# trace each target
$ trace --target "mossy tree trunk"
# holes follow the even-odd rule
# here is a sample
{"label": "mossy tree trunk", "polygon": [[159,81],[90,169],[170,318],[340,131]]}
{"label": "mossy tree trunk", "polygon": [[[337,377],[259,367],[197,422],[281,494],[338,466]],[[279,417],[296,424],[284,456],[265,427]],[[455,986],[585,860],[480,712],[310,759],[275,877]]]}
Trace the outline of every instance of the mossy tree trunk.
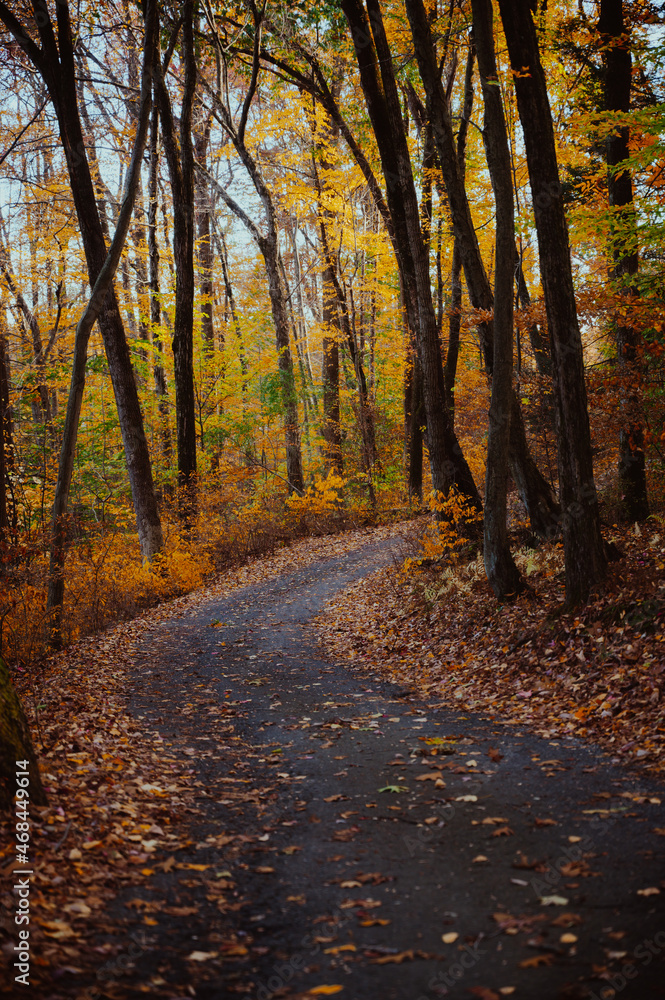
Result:
{"label": "mossy tree trunk", "polygon": [[0,811],[11,811],[16,787],[16,761],[28,761],[29,785],[29,801],[37,805],[45,805],[47,800],[40,775],[28,725],[20,701],[12,683],[8,668],[0,655]]}

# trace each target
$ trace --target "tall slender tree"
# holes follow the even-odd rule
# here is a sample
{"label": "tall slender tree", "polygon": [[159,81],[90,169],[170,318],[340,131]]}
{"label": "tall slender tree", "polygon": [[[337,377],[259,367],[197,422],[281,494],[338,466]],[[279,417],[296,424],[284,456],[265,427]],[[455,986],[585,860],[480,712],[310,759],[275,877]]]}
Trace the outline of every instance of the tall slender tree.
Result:
{"label": "tall slender tree", "polygon": [[493,328],[493,351],[492,382],[487,453],[484,517],[484,561],[489,582],[498,598],[513,596],[521,587],[521,579],[510,550],[507,533],[507,486],[509,458],[513,359],[513,252],[515,240],[513,187],[509,147],[494,48],[493,13],[491,0],[472,0],[474,34],[484,103],[484,127],[483,136],[496,204],[496,238]]}
{"label": "tall slender tree", "polygon": [[173,332],[174,377],[175,384],[178,469],[178,483],[181,493],[181,513],[186,522],[191,521],[196,514],[197,500],[196,410],[194,382],[193,342],[195,282],[194,263],[194,151],[192,135],[192,117],[197,75],[194,48],[194,0],[185,0],[180,17],[173,30],[174,34],[180,32],[182,61],[184,73],[179,123],[177,128],[170,96],[165,83],[163,69],[157,73],[157,86],[164,150],[168,166],[173,196],[173,244],[176,282],[176,296]]}
{"label": "tall slender tree", "polygon": [[[613,128],[605,141],[609,202],[611,213],[611,276],[620,300],[637,296],[635,280],[639,267],[637,227],[631,173],[626,164],[630,154],[630,129],[627,123]],[[602,47],[604,106],[606,111],[627,114],[631,107],[632,59],[630,45],[630,30],[625,17],[623,0],[601,0],[598,28]],[[646,518],[649,512],[645,466],[643,418],[639,393],[634,386],[625,393],[625,412],[619,434],[619,479],[625,515],[634,522]],[[620,308],[615,322],[617,354],[621,376],[629,386],[639,377],[640,333],[629,320],[622,319]]]}

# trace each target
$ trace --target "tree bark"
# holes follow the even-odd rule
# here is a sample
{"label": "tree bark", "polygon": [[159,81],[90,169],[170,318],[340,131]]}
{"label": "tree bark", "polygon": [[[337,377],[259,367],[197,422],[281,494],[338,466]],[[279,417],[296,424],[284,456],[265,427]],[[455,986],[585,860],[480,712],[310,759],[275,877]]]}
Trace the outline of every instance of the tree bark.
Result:
{"label": "tree bark", "polygon": [[494,336],[492,385],[489,418],[484,516],[484,562],[489,583],[498,599],[514,596],[523,584],[510,550],[507,531],[507,496],[513,365],[513,297],[514,201],[509,147],[494,49],[492,0],[472,0],[473,27],[484,102],[484,141],[496,206],[496,240],[493,332]]}
{"label": "tree bark", "polygon": [[419,211],[407,141],[389,47],[378,0],[367,0],[367,11],[360,0],[342,0],[341,5],[351,30],[364,95],[380,154],[387,190],[387,198],[398,255],[410,328],[416,331],[423,378],[423,395],[427,420],[428,445],[434,491],[445,497],[454,485],[472,509],[480,511],[482,506],[476,486],[451,424],[446,399],[442,362],[430,284],[429,263],[420,223]]}
{"label": "tree bark", "polygon": [[[644,520],[649,514],[645,464],[643,411],[636,385],[640,374],[639,347],[641,334],[629,323],[618,318],[614,321],[619,371],[627,387],[623,390],[622,421],[619,436],[619,479],[624,515],[631,521]],[[634,279],[639,269],[636,217],[630,169],[616,169],[630,156],[628,124],[613,130],[606,140],[606,158],[608,169],[608,190],[611,219],[611,252],[613,263],[611,274],[618,296],[629,299],[637,295]],[[629,29],[625,23],[623,0],[601,0],[598,28],[603,44],[604,107],[609,112],[629,112],[631,103],[632,59],[629,43]]]}
{"label": "tree bark", "polygon": [[7,665],[0,654],[0,811],[8,812],[13,810],[13,804],[17,786],[17,762],[21,762],[21,771],[27,762],[28,780],[28,801],[40,806],[48,804],[28,726],[20,701],[12,683]]}
{"label": "tree bark", "polygon": [[523,130],[539,246],[539,256],[552,349],[557,416],[559,483],[565,563],[566,603],[573,606],[586,600],[592,587],[605,576],[606,558],[593,473],[582,345],[576,309],[567,226],[560,184],[552,118],[545,77],[539,54],[537,37],[528,0],[499,0],[517,97],[518,108]]}

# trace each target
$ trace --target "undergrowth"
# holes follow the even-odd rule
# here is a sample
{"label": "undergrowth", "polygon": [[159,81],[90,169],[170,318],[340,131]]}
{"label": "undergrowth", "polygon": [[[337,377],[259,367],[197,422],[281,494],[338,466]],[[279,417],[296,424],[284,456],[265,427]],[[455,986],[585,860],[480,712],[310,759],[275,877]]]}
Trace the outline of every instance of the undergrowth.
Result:
{"label": "undergrowth", "polygon": [[[289,495],[285,485],[266,484],[249,477],[241,490],[236,475],[221,469],[199,486],[197,522],[184,531],[177,516],[177,497],[171,497],[161,513],[165,539],[164,552],[150,564],[142,564],[130,506],[120,501],[108,505],[102,523],[70,522],[72,539],[67,557],[62,632],[65,645],[133,616],[157,603],[193,591],[215,576],[254,557],[267,556],[301,538],[332,534],[354,528],[384,523],[414,514],[400,486],[376,490],[376,506],[370,504],[361,483],[331,475],[314,483],[303,495]],[[20,535],[0,546],[0,653],[11,666],[24,666],[42,657],[48,649],[48,619],[46,608],[48,581],[48,537],[45,531]]]}

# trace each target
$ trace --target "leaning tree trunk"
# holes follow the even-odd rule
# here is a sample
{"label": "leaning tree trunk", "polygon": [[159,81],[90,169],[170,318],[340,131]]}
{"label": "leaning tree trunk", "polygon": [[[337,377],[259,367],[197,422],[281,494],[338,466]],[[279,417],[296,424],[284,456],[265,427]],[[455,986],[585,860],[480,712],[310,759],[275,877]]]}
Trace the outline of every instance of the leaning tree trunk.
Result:
{"label": "leaning tree trunk", "polygon": [[[68,107],[67,112],[69,131],[62,131],[64,147],[72,175],[79,174],[85,189],[79,192],[71,182],[75,199],[88,199],[87,233],[84,242],[91,279],[94,273],[94,284],[89,301],[76,329],[71,379],[53,508],[51,547],[47,606],[51,613],[51,644],[57,647],[61,642],[61,622],[64,593],[64,572],[66,541],[66,517],[85,381],[87,347],[94,323],[99,320],[113,381],[126,454],[137,458],[136,464],[128,463],[134,494],[143,506],[137,509],[139,534],[145,558],[151,558],[162,548],[163,538],[155,498],[151,467],[128,349],[113,287],[113,280],[129,227],[138,186],[143,152],[147,137],[151,97],[151,69],[153,65],[158,28],[156,3],[147,10],[144,60],[140,111],[132,157],[127,174],[125,192],[111,246],[106,253],[87,160],[75,153],[70,143],[76,124],[80,124],[77,113]],[[136,405],[130,419],[121,404]],[[140,474],[141,480],[132,479],[132,472]],[[145,510],[145,520],[138,515]]]}
{"label": "leaning tree trunk", "polygon": [[[0,18],[42,76],[55,108],[83,244],[91,287],[96,284],[105,267],[103,285],[109,289],[95,303],[113,386],[133,499],[142,554],[148,561],[162,549],[162,533],[152,477],[150,458],[129,350],[112,282],[113,269],[107,286],[108,270],[107,252],[79,115],[72,31],[68,4],[63,0],[56,7],[58,32],[56,37],[46,0],[35,0],[34,7],[42,48],[37,44],[11,11],[3,5],[0,9]],[[85,378],[85,346],[81,344],[79,361],[83,363],[76,377],[76,392],[82,395]],[[67,482],[59,529],[62,537],[69,486]],[[149,82],[149,63],[144,65],[144,77]],[[153,5],[148,5],[146,16],[146,34],[149,12]],[[78,411],[71,414],[78,419]]]}
{"label": "leaning tree trunk", "polygon": [[539,55],[537,35],[528,0],[499,0],[524,136],[538,239],[540,267],[552,347],[557,415],[559,482],[565,562],[566,601],[570,606],[586,600],[592,586],[605,577],[606,555],[600,527],[600,518],[593,472],[582,344],[577,315],[566,218],[561,193],[553,125],[545,76]]}
{"label": "leaning tree trunk", "polygon": [[0,811],[12,811],[14,798],[17,788],[17,762],[21,763],[20,770],[24,770],[27,761],[28,781],[27,790],[29,794],[25,802],[31,802],[37,805],[46,805],[47,801],[40,774],[27,722],[20,701],[12,683],[7,665],[0,655]]}
{"label": "leaning tree trunk", "polygon": [[[627,321],[617,317],[615,331],[620,374],[627,384],[622,409],[622,424],[619,435],[619,482],[625,516],[632,521],[644,520],[649,514],[645,464],[643,416],[640,396],[634,384],[639,377],[639,331]],[[619,296],[633,297],[638,293],[633,282],[639,267],[636,218],[631,174],[628,169],[617,169],[630,155],[630,129],[625,125],[612,130],[606,141],[609,204],[612,213],[611,230],[612,277],[617,286],[616,291]],[[606,111],[627,113],[630,109],[632,74],[632,62],[627,25],[624,18],[623,0],[601,0],[598,28],[603,42],[604,82],[604,102]]]}
{"label": "leaning tree trunk", "polygon": [[488,580],[497,598],[502,599],[514,595],[521,587],[521,578],[510,551],[507,530],[507,490],[510,432],[513,358],[513,289],[514,207],[510,155],[494,49],[492,0],[472,0],[473,27],[484,102],[484,143],[496,204],[496,240],[495,261],[493,369],[489,421],[484,519],[484,561]]}

